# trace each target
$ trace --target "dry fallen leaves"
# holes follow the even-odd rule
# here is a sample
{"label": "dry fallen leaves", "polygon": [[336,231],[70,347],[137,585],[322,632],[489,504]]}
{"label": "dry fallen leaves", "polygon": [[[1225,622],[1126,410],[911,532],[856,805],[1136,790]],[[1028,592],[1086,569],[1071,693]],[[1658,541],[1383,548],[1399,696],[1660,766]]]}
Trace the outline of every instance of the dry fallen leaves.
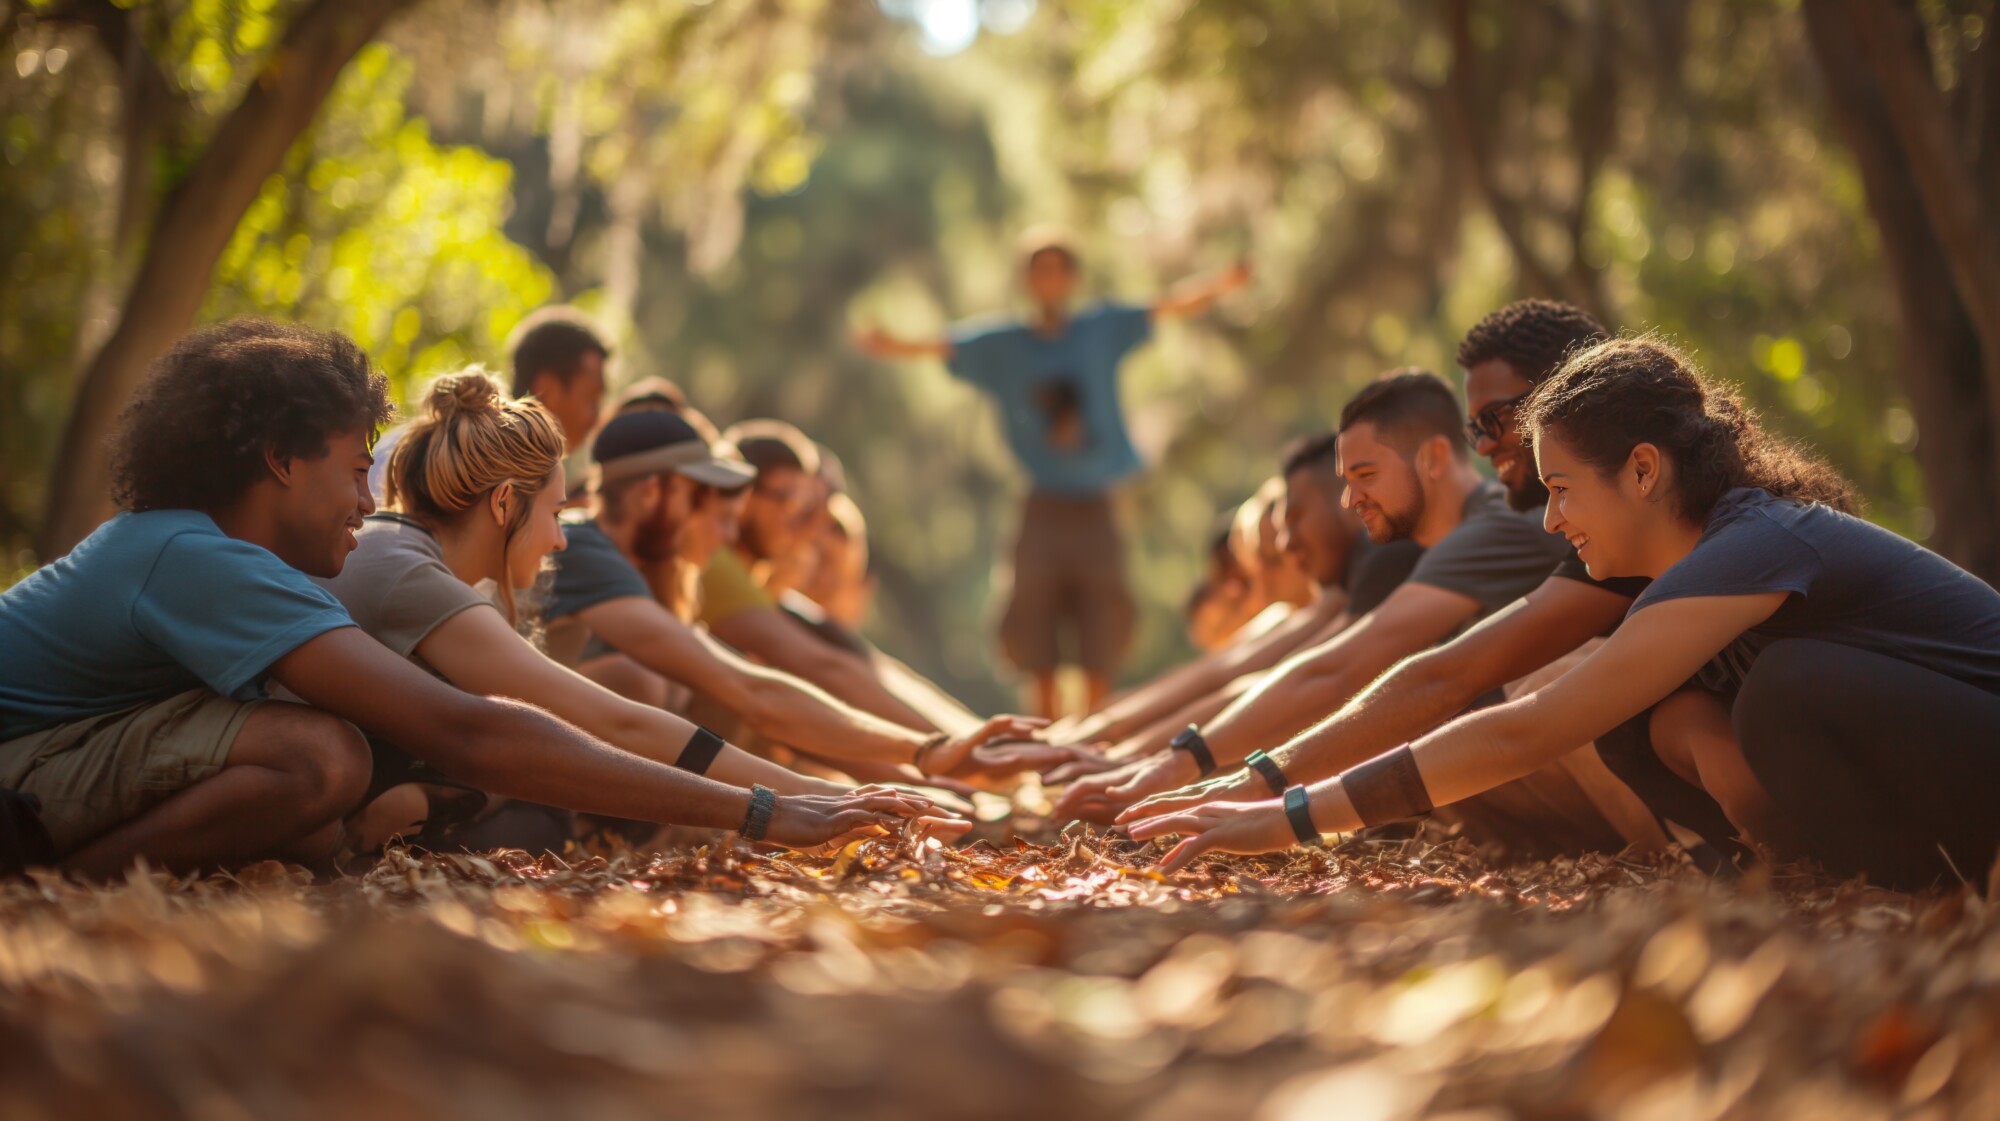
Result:
{"label": "dry fallen leaves", "polygon": [[1175,882],[1148,870],[1158,850],[1074,828],[1043,843],[999,837],[955,849],[892,837],[813,856],[719,844],[656,855],[434,855],[396,849],[366,872],[325,884],[276,863],[194,881],[141,873],[108,890],[45,878],[0,888],[0,1119],[600,1117],[1308,1119],[1992,1118],[2000,1115],[2000,937],[1989,904],[1973,893],[1898,896],[1781,873],[1718,883],[1673,860],[1582,859],[1497,867],[1461,841],[1360,842],[1263,858],[1215,858]]}

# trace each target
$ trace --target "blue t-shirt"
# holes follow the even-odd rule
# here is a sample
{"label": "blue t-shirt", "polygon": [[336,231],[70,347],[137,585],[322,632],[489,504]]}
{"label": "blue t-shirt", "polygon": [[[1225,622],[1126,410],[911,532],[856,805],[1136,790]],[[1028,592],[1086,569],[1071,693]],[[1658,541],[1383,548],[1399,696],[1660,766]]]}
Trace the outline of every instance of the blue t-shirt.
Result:
{"label": "blue t-shirt", "polygon": [[1718,502],[1695,549],[1651,583],[1630,608],[1632,614],[1660,602],[1678,598],[1792,592],[1771,618],[1739,636],[1700,673],[1701,684],[1724,693],[1739,688],[1761,649],[1781,638],[1810,638],[1852,646],[1914,664],[2000,694],[2000,593],[1940,556],[1885,529],[1823,506],[1780,499],[1760,489],[1738,488],[1727,492]]}
{"label": "blue t-shirt", "polygon": [[256,699],[274,661],[324,632],[353,624],[336,598],[263,547],[226,536],[207,515],[185,509],[120,514],[97,529],[70,553],[0,594],[0,742],[81,718],[127,709],[203,686],[234,700]]}
{"label": "blue t-shirt", "polygon": [[544,619],[550,622],[579,613],[600,603],[634,596],[652,599],[652,593],[644,577],[593,521],[565,522],[566,548],[553,555],[555,577],[543,614]]}
{"label": "blue t-shirt", "polygon": [[949,370],[992,396],[999,408],[1005,439],[1037,488],[1072,495],[1098,494],[1142,466],[1128,434],[1119,393],[1118,372],[1124,356],[1151,337],[1151,314],[1147,308],[1105,303],[1071,319],[1060,336],[1046,338],[1020,323],[973,323],[955,331]]}

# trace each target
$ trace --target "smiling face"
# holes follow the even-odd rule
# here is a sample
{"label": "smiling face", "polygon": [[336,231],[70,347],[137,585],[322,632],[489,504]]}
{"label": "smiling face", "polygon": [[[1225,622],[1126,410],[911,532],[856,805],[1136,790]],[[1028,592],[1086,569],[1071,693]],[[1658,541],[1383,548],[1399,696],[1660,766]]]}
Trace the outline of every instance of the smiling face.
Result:
{"label": "smiling face", "polygon": [[283,463],[282,496],[275,519],[277,540],[272,543],[272,551],[291,566],[315,577],[330,578],[338,575],[356,544],[355,533],[362,527],[362,519],[376,510],[367,485],[367,470],[373,462],[363,429],[329,436],[327,453],[316,457],[296,457]]}
{"label": "smiling face", "polygon": [[1550,493],[1545,515],[1545,528],[1566,537],[1595,580],[1645,574],[1638,553],[1647,526],[1665,513],[1662,505],[1639,493],[1638,473],[1631,462],[1609,476],[1577,457],[1555,430],[1545,430],[1534,446],[1540,474]]}
{"label": "smiling face", "polygon": [[1474,450],[1488,460],[1506,491],[1509,505],[1518,512],[1534,509],[1547,502],[1548,494],[1537,475],[1535,462],[1514,420],[1515,408],[1509,404],[1531,391],[1534,384],[1521,377],[1506,360],[1495,358],[1474,364],[1466,371],[1465,390],[1468,421],[1490,420],[1496,422],[1500,433],[1497,439],[1487,430],[1474,438]]}
{"label": "smiling face", "polygon": [[717,549],[736,541],[739,530],[739,522],[748,500],[749,490],[724,492],[694,483],[690,480],[676,476],[671,484],[678,489],[685,489],[686,497],[675,502],[685,502],[689,512],[676,537],[675,556],[693,566],[705,568]]}
{"label": "smiling face", "polygon": [[1341,472],[1347,484],[1342,504],[1361,518],[1373,543],[1381,544],[1411,537],[1426,512],[1425,496],[1414,463],[1394,447],[1380,439],[1375,424],[1362,420],[1339,434],[1338,447]]}
{"label": "smiling face", "polygon": [[740,541],[756,558],[768,560],[783,557],[808,544],[827,496],[825,484],[815,476],[791,467],[777,466],[763,470],[751,489],[747,505],[743,509],[740,531]]}
{"label": "smiling face", "polygon": [[532,500],[526,519],[508,540],[506,552],[507,577],[515,589],[526,589],[534,586],[545,558],[566,548],[566,537],[559,518],[567,493],[564,469],[559,464]]}

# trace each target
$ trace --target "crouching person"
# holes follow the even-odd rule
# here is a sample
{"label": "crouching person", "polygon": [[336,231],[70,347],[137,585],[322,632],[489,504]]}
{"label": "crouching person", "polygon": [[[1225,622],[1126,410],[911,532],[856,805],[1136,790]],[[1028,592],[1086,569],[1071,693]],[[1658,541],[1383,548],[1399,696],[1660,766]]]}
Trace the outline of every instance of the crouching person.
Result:
{"label": "crouching person", "polygon": [[[745,831],[789,843],[816,843],[923,811],[921,799],[893,793],[785,796],[733,787],[619,750],[526,704],[476,696],[439,681],[359,631],[339,601],[308,578],[337,576],[372,505],[366,487],[372,435],[390,413],[385,381],[351,339],[294,326],[242,319],[189,336],[164,356],[123,416],[114,451],[115,492],[124,510],[69,553],[0,595],[0,786],[35,797],[60,865],[87,877],[109,877],[139,858],[181,872],[274,857],[315,864],[333,854],[370,781],[369,751],[357,725],[402,746],[449,777],[491,792],[614,815]],[[279,684],[306,703],[270,701],[266,685]]]}

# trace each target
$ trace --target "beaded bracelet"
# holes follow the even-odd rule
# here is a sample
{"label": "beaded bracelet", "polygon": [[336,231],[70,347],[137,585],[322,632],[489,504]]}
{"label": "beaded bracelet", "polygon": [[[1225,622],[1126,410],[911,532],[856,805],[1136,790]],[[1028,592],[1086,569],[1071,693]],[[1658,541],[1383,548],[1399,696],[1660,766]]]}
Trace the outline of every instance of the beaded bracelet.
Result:
{"label": "beaded bracelet", "polygon": [[765,838],[775,809],[777,796],[771,788],[758,784],[752,786],[750,802],[740,834],[745,840],[758,841]]}

